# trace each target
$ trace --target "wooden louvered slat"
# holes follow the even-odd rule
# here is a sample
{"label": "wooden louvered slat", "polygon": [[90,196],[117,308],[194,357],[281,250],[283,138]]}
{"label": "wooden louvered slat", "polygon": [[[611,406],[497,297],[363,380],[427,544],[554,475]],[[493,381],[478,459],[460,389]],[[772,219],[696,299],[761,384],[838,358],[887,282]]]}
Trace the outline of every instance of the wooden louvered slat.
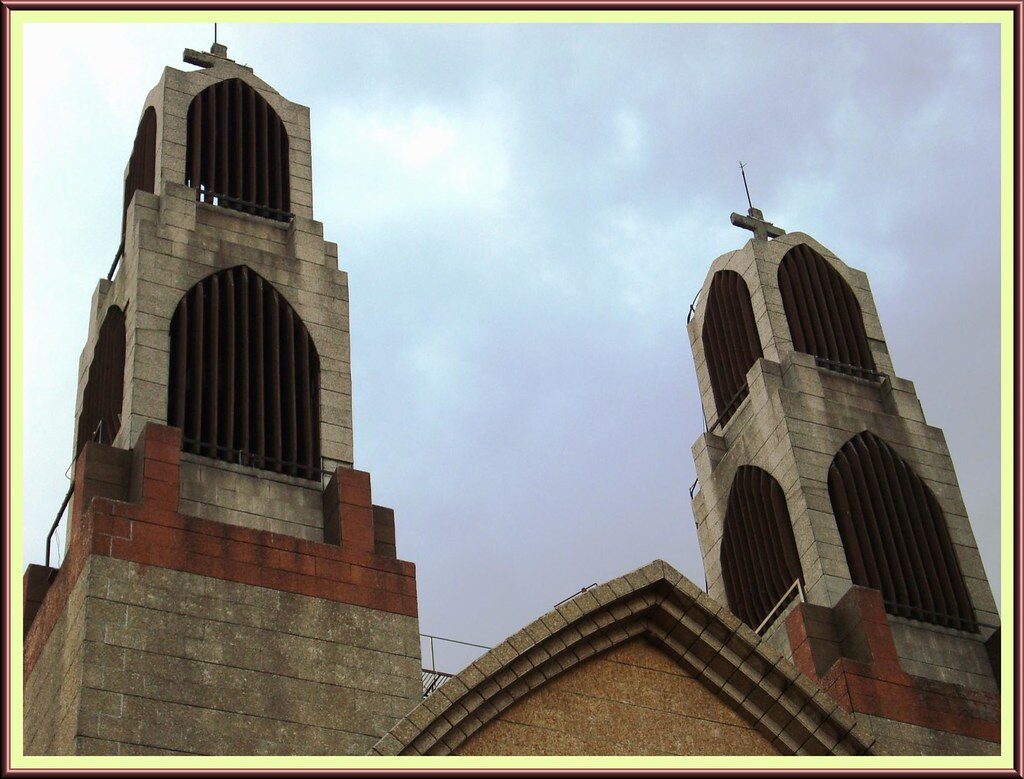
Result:
{"label": "wooden louvered slat", "polygon": [[837,270],[809,246],[802,244],[789,249],[779,265],[778,281],[794,349],[834,363],[874,372],[875,366],[866,334],[859,303],[853,291]]}
{"label": "wooden louvered slat", "polygon": [[880,589],[889,613],[960,629],[977,630],[976,618],[944,517],[938,502],[927,486],[900,455],[881,439],[866,431],[852,438],[838,452],[829,470],[828,483],[830,496],[854,584]]}
{"label": "wooden louvered slat", "polygon": [[122,247],[126,237],[127,219],[127,211],[135,192],[141,190],[151,193],[155,191],[155,168],[157,129],[157,119],[155,110],[149,106],[145,111],[138,127],[124,183],[121,234]]}
{"label": "wooden louvered slat", "polygon": [[258,91],[240,79],[229,79],[209,86],[193,99],[188,111],[186,161],[186,183],[197,189],[197,197],[202,201],[287,222],[290,217],[288,136],[282,121]]}
{"label": "wooden louvered slat", "polygon": [[734,271],[724,270],[715,274],[710,285],[702,333],[705,360],[712,386],[719,423],[724,425],[732,416],[745,394],[747,371],[763,354],[747,286],[740,275]]}
{"label": "wooden louvered slat", "polygon": [[184,450],[306,478],[319,478],[319,359],[308,330],[292,307],[269,283],[244,266],[215,273],[199,283],[182,298],[171,321],[171,353],[167,421],[183,429]]}
{"label": "wooden louvered slat", "polygon": [[110,306],[101,324],[83,392],[82,409],[79,416],[75,450],[76,458],[87,441],[92,440],[98,429],[100,442],[111,444],[120,427],[120,415],[123,398],[125,354],[125,321],[123,311],[117,306]]}
{"label": "wooden louvered slat", "polygon": [[785,498],[781,488],[772,476],[758,467],[744,465],[737,469],[728,499],[720,556],[723,578],[730,609],[751,627],[757,627],[767,616],[793,583],[803,577]]}

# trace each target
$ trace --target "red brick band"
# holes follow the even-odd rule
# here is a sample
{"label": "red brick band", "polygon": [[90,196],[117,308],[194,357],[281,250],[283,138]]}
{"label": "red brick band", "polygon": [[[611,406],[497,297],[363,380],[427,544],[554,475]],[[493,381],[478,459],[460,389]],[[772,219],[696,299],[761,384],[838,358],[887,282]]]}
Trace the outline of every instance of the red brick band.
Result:
{"label": "red brick band", "polygon": [[825,635],[819,626],[822,617],[832,610],[806,604],[799,604],[785,620],[795,666],[815,681],[847,711],[875,716],[997,743],[1000,739],[1000,703],[998,694],[976,691],[958,685],[910,675],[902,670],[880,591],[854,586],[833,610],[844,611],[847,618],[847,637],[839,636],[839,645],[845,639],[856,646],[857,658],[844,656],[842,646],[836,646],[836,635]]}
{"label": "red brick band", "polygon": [[375,554],[368,474],[339,468],[328,490],[338,497],[324,502],[334,504],[325,521],[337,528],[340,546],[183,515],[177,511],[179,486],[180,432],[176,429],[151,424],[146,427],[132,454],[129,502],[104,496],[103,484],[90,476],[92,459],[108,468],[111,458],[97,444],[87,444],[76,466],[76,494],[80,485],[90,484],[88,503],[76,501],[80,509],[75,518],[69,552],[25,639],[25,674],[27,678],[64,606],[90,553],[137,563],[411,616],[418,615],[414,564]]}

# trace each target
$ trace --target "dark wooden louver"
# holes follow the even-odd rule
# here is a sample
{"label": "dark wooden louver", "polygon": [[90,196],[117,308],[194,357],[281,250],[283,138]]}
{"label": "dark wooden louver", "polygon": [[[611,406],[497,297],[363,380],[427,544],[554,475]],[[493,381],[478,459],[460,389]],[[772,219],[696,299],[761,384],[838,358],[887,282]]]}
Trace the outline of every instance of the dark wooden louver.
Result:
{"label": "dark wooden louver", "polygon": [[757,628],[795,581],[804,579],[784,494],[778,482],[764,470],[753,466],[741,466],[736,473],[728,500],[721,549],[721,560],[724,583],[730,609],[749,626]]}
{"label": "dark wooden louver", "polygon": [[192,288],[178,305],[171,322],[171,339],[168,424],[182,428],[184,451],[309,479],[320,477],[319,359],[313,341],[300,317],[270,283],[243,265],[210,275]]}
{"label": "dark wooden louver", "polygon": [[153,107],[148,107],[144,113],[138,128],[124,184],[121,236],[122,248],[125,238],[127,209],[136,191],[141,190],[151,193],[155,192],[157,117]]}
{"label": "dark wooden louver", "polygon": [[719,423],[725,425],[747,394],[746,373],[755,361],[763,355],[755,321],[748,288],[740,275],[734,271],[724,270],[716,273],[710,286],[705,313],[702,337],[705,358],[710,376]]}
{"label": "dark wooden louver", "polygon": [[828,474],[829,493],[853,583],[881,591],[888,611],[893,614],[954,628],[977,631],[976,618],[941,508],[932,492],[903,458],[881,439],[866,431],[853,437],[836,454]]}
{"label": "dark wooden louver", "polygon": [[120,428],[123,394],[125,357],[125,319],[122,310],[114,305],[108,309],[100,329],[83,396],[82,408],[79,419],[75,451],[77,456],[87,441],[94,440],[110,445]]}
{"label": "dark wooden louver", "polygon": [[229,79],[211,85],[196,96],[189,106],[187,121],[186,184],[197,189],[199,200],[248,213],[283,221],[290,220],[289,144],[284,124],[273,109],[257,91],[239,79]]}
{"label": "dark wooden louver", "polygon": [[785,311],[795,350],[813,355],[830,363],[831,367],[858,375],[863,371],[874,372],[875,366],[868,344],[859,303],[853,291],[845,280],[822,256],[809,246],[802,244],[791,248],[783,258],[778,271],[778,280]]}

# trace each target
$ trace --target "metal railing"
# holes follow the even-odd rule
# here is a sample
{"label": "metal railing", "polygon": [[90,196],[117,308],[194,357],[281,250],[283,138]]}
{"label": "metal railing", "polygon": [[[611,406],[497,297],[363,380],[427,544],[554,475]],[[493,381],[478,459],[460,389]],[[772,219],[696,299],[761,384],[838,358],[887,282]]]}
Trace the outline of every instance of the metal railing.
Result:
{"label": "metal railing", "polygon": [[797,579],[786,591],[764,619],[757,627],[754,632],[761,636],[763,631],[767,627],[781,609],[783,609],[789,602],[794,591],[798,594],[799,599],[801,603],[805,603],[806,599],[801,580]]}
{"label": "metal railing", "polygon": [[[75,484],[73,473],[78,454],[77,454],[65,471],[65,476],[71,479],[71,483],[46,537],[45,548],[45,563],[48,568],[50,564],[52,539],[67,509],[74,491]],[[103,430],[103,420],[100,418],[88,441],[101,442]],[[117,418],[120,420],[120,413]]]}
{"label": "metal railing", "polygon": [[732,397],[712,424],[708,427],[708,432],[712,432],[719,426],[724,427],[728,422],[738,407],[746,397],[749,391],[748,385],[745,382]]}
{"label": "metal railing", "polygon": [[698,290],[691,303],[689,307],[688,315],[686,321],[688,325],[695,313],[695,307],[700,296],[700,290]]}
{"label": "metal railing", "polygon": [[578,591],[563,599],[554,605],[552,608],[556,608],[561,605],[597,586],[596,582],[582,588]]}
{"label": "metal railing", "polygon": [[845,374],[872,381],[877,381],[883,384],[887,382],[889,378],[887,374],[874,370],[842,362],[821,357],[815,357],[816,365],[837,373]]}
{"label": "metal railing", "polygon": [[430,667],[421,669],[421,675],[424,699],[456,675],[454,674],[437,670],[435,641],[445,643],[474,648],[488,650],[493,647],[485,645],[437,636],[429,634],[420,634],[420,639],[428,639],[430,659]]}
{"label": "metal railing", "polygon": [[197,192],[197,200],[211,205],[226,207],[246,213],[285,222],[291,221],[294,217],[293,212],[286,211],[228,195],[199,188]]}
{"label": "metal railing", "polygon": [[113,278],[119,263],[123,255],[124,247],[124,242],[123,239],[117,250],[111,266],[106,277],[110,282]]}
{"label": "metal railing", "polygon": [[[204,457],[208,457],[244,467],[250,467],[308,480],[315,480],[333,476],[335,471],[279,459],[251,452],[218,445],[196,439],[183,437],[181,442],[191,447],[195,447],[196,451],[183,449],[186,453]],[[210,451],[231,455],[229,460],[209,453]],[[275,466],[285,469],[293,469],[297,473],[289,473],[285,471],[278,471],[268,465]],[[320,459],[322,467],[328,459],[321,455]]]}
{"label": "metal railing", "polygon": [[[915,606],[911,606],[883,599],[886,611],[894,616],[925,622],[939,626],[978,634],[983,627],[996,629],[1001,626],[988,623],[983,623],[975,619],[968,619],[944,612],[937,612]],[[945,623],[954,622],[956,627]],[[942,621],[937,621],[928,617],[936,618]]]}
{"label": "metal railing", "polygon": [[422,669],[422,697],[426,698],[455,675],[434,670]]}
{"label": "metal railing", "polygon": [[46,537],[45,558],[45,563],[46,567],[50,568],[51,548],[51,544],[52,538],[69,504],[74,491],[74,482],[72,481]]}

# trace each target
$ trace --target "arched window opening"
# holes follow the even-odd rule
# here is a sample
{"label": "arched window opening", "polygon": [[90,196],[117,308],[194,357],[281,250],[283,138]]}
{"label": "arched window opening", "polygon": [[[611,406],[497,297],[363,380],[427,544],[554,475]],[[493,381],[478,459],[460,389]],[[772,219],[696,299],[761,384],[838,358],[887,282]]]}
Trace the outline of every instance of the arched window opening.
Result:
{"label": "arched window opening", "polygon": [[77,457],[87,441],[94,440],[107,445],[112,443],[120,428],[124,381],[125,353],[125,318],[121,308],[112,305],[107,311],[99,332],[83,395],[82,406],[79,418],[75,453]]}
{"label": "arched window opening", "polygon": [[710,377],[718,418],[717,424],[725,425],[747,394],[746,374],[755,361],[763,355],[755,321],[748,288],[740,275],[734,271],[724,270],[715,273],[710,286],[705,313],[702,337],[705,359]]}
{"label": "arched window opening", "polygon": [[900,455],[877,436],[865,431],[853,437],[836,454],[828,473],[829,493],[852,579],[854,584],[880,590],[888,613],[958,629],[977,631],[976,618],[941,508],[931,490]]}
{"label": "arched window opening", "polygon": [[728,500],[721,547],[721,565],[729,608],[751,628],[757,629],[796,581],[803,581],[802,569],[784,494],[778,482],[768,473],[757,467],[746,465],[737,469]]}
{"label": "arched window opening", "polygon": [[320,463],[319,358],[314,344],[301,318],[269,282],[243,265],[213,274],[195,285],[180,301],[171,321],[171,340],[168,423],[183,429],[183,451],[308,479],[319,478]]}
{"label": "arched window opening", "polygon": [[153,107],[149,107],[145,111],[139,125],[133,147],[124,184],[121,241],[122,249],[125,239],[127,210],[136,191],[141,190],[151,193],[155,192],[157,116]]}
{"label": "arched window opening", "polygon": [[197,196],[200,201],[282,221],[290,220],[289,145],[284,124],[270,105],[254,88],[239,79],[228,79],[209,86],[195,97],[189,106],[187,119],[186,184],[197,189]]}
{"label": "arched window opening", "polygon": [[855,294],[843,277],[819,254],[809,246],[802,244],[791,248],[783,258],[778,271],[778,282],[795,350],[813,355],[825,366],[835,370],[869,378],[875,377],[875,366],[866,335],[860,306]]}

